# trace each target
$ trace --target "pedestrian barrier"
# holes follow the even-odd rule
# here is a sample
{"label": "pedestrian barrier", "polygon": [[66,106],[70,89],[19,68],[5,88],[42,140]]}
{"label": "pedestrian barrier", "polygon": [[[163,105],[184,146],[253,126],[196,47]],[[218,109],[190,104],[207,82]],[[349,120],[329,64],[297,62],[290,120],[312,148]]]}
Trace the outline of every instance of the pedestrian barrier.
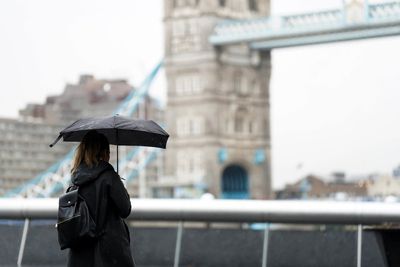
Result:
{"label": "pedestrian barrier", "polygon": [[[338,225],[351,225],[357,229],[356,261],[357,267],[361,266],[364,230],[373,226],[386,226],[400,222],[400,203],[359,202],[298,201],[224,200],[193,200],[171,199],[132,199],[133,212],[127,219],[136,223],[141,221],[152,222],[178,222],[175,245],[174,266],[178,266],[181,258],[182,242],[185,232],[185,224],[192,222],[217,223],[234,223],[245,226],[249,229],[256,223],[254,231],[263,231],[261,266],[267,266],[269,241],[271,226],[278,223],[291,224]],[[58,199],[0,199],[0,219],[25,219],[18,257],[18,264],[22,262],[29,224],[32,219],[56,219]]]}

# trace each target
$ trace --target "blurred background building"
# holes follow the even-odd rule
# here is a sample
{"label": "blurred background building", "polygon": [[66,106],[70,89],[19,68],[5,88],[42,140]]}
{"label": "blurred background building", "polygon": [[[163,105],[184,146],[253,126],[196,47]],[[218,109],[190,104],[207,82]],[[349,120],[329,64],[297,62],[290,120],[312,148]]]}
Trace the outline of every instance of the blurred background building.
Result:
{"label": "blurred background building", "polygon": [[[16,119],[0,118],[0,193],[4,193],[33,179],[39,174],[45,171],[75,147],[76,143],[61,143],[49,149],[49,144],[56,138],[61,130],[74,121],[80,118],[96,116],[106,116],[112,114],[116,108],[135,88],[122,79],[108,80],[100,80],[91,75],[81,75],[77,84],[67,84],[60,95],[48,96],[44,104],[29,103],[24,109],[20,110],[20,117]],[[163,111],[158,102],[147,95],[133,116],[137,118],[149,118],[163,123]],[[153,182],[158,174],[157,165],[153,163],[148,165],[147,178]],[[138,196],[137,180],[128,185],[132,196]],[[129,152],[129,148],[121,147],[120,151],[122,156]],[[115,153],[112,153],[111,162],[115,162]]]}
{"label": "blurred background building", "polygon": [[[141,172],[141,179],[134,179],[127,185],[132,197],[183,198],[197,198],[206,193],[217,198],[255,199],[282,198],[315,199],[353,199],[362,197],[381,198],[397,194],[399,168],[394,170],[393,175],[367,176],[354,180],[339,172],[327,177],[323,175],[296,175],[303,178],[272,194],[271,185],[270,82],[271,70],[271,50],[277,48],[396,35],[391,29],[399,4],[370,4],[366,1],[344,1],[339,9],[279,17],[278,23],[270,16],[270,1],[253,0],[164,0],[164,7],[164,63],[168,101],[165,109],[152,96],[144,96],[138,108],[131,116],[135,118],[150,119],[162,124],[170,134],[167,150]],[[21,110],[18,119],[1,119],[0,124],[1,137],[0,179],[2,192],[30,180],[48,168],[72,148],[74,144],[60,144],[49,150],[48,145],[61,129],[76,119],[93,116],[111,115],[130,93],[139,90],[123,79],[97,79],[91,75],[81,75],[77,84],[67,84],[61,94],[50,96],[41,104],[31,103]],[[120,147],[121,158],[130,153],[131,148]],[[363,22],[377,22],[373,29]],[[289,135],[288,139],[296,140]]]}
{"label": "blurred background building", "polygon": [[346,181],[343,173],[336,173],[329,177],[321,177],[314,175],[309,175],[292,184],[286,185],[284,189],[276,191],[276,199],[302,199],[341,200],[362,200],[362,198],[367,196],[367,180],[350,181]]}
{"label": "blurred background building", "polygon": [[274,198],[279,199],[327,200],[344,201],[382,201],[391,202],[400,200],[400,180],[398,176],[386,174],[373,174],[355,177],[346,177],[345,173],[340,172],[336,172],[327,177],[310,174],[293,183],[287,184],[283,189],[274,191]]}
{"label": "blurred background building", "polygon": [[18,119],[12,119],[0,118],[0,195],[11,189],[16,187],[33,179],[36,175],[50,167],[58,159],[65,155],[71,147],[70,145],[54,147],[54,149],[49,149],[50,140],[54,139],[60,130],[60,124],[51,124],[35,122],[25,122]]}
{"label": "blurred background building", "polygon": [[256,18],[269,15],[269,1],[243,0],[230,1],[165,1],[165,56],[168,93],[167,116],[166,120],[171,136],[166,153],[166,178],[171,188],[175,187],[181,197],[195,196],[207,191],[218,197],[229,198],[246,198],[265,199],[270,197],[271,184],[270,165],[270,133],[269,98],[270,52],[253,52],[245,45],[234,45],[217,48],[209,43],[208,39],[217,23],[224,19],[241,19]]}

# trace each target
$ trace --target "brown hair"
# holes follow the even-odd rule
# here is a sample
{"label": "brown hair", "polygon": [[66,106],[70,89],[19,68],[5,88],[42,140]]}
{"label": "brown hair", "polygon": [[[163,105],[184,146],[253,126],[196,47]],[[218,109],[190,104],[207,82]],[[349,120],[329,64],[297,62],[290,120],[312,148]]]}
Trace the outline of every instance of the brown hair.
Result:
{"label": "brown hair", "polygon": [[109,143],[105,135],[101,134],[94,130],[92,130],[86,133],[76,150],[74,158],[72,165],[71,173],[75,172],[81,163],[84,163],[90,167],[97,165],[100,159],[104,157],[105,153],[109,152]]}

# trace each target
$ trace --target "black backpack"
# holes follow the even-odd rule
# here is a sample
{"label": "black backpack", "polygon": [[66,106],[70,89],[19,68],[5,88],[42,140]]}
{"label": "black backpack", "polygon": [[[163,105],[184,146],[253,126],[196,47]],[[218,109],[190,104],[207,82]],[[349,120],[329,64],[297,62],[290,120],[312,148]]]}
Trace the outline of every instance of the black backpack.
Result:
{"label": "black backpack", "polygon": [[82,243],[89,241],[89,242],[96,239],[96,224],[91,216],[87,205],[84,199],[79,194],[79,187],[73,186],[68,188],[67,192],[59,197],[58,220],[56,226],[58,234],[58,240],[61,250],[68,248],[72,248]]}

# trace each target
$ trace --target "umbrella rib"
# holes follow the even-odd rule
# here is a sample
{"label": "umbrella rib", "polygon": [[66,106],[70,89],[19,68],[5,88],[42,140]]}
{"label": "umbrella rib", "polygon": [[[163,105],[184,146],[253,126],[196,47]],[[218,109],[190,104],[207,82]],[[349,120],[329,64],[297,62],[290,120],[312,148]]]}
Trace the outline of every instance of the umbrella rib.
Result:
{"label": "umbrella rib", "polygon": [[54,142],[49,145],[51,147],[52,147],[61,139],[62,135],[60,133],[59,136],[53,141]]}

